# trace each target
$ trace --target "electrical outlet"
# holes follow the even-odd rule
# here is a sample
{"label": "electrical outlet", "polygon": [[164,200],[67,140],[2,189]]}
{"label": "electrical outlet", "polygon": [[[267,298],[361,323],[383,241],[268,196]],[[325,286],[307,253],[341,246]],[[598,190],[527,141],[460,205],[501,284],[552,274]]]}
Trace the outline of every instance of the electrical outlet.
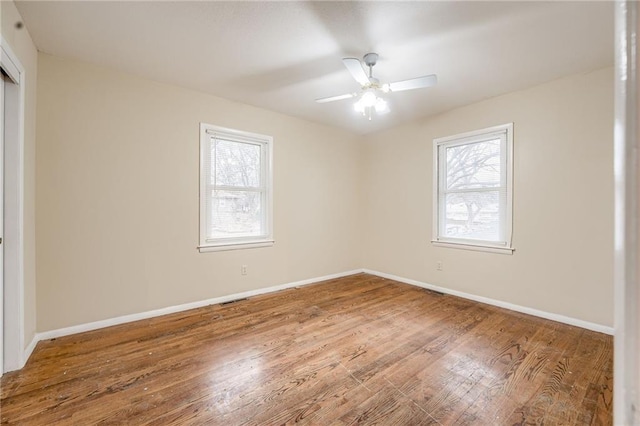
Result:
{"label": "electrical outlet", "polygon": [[443,269],[443,262],[441,261],[437,261],[436,263],[436,267],[437,271],[442,271]]}
{"label": "electrical outlet", "polygon": [[242,265],[241,268],[241,275],[247,275],[247,265]]}

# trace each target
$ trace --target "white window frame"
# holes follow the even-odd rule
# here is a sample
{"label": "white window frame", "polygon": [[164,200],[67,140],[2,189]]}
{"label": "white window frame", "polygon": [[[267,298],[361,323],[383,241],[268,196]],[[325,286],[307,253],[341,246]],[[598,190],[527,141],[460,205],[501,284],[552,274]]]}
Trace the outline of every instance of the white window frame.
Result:
{"label": "white window frame", "polygon": [[[506,254],[512,254],[514,250],[512,246],[513,203],[513,123],[506,124],[441,138],[433,139],[433,236],[432,243],[434,246],[491,252]],[[441,224],[444,217],[444,197],[446,193],[444,189],[445,171],[442,165],[445,159],[439,157],[446,147],[471,144],[501,138],[501,187],[506,187],[506,206],[500,210],[505,213],[500,225],[503,237],[500,242],[446,237],[441,235]],[[480,192],[483,190],[474,190]]]}
{"label": "white window frame", "polygon": [[[269,136],[222,127],[204,123],[200,123],[200,242],[198,248],[200,252],[205,252],[242,249],[273,246],[274,242],[273,233],[273,201],[272,168],[272,152],[273,138]],[[257,237],[220,238],[214,239],[206,237],[209,226],[210,215],[208,211],[208,199],[213,188],[208,171],[214,166],[210,164],[211,159],[210,150],[212,141],[216,137],[234,142],[255,144],[261,146],[262,153],[261,158],[261,186],[264,234]]]}

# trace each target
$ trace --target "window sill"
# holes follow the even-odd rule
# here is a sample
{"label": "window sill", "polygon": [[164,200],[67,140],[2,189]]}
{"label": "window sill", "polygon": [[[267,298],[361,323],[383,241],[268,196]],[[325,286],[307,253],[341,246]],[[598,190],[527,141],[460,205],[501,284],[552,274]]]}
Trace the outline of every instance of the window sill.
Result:
{"label": "window sill", "polygon": [[239,243],[240,242],[228,243],[222,243],[203,245],[198,247],[199,253],[221,251],[225,251],[257,248],[274,246],[275,242],[274,240],[261,240],[259,241],[250,241]]}
{"label": "window sill", "polygon": [[432,240],[433,246],[437,247],[441,247],[459,249],[475,251],[480,251],[494,253],[504,254],[508,255],[512,255],[515,249],[510,247],[491,246],[485,245],[478,245],[462,243],[448,242]]}

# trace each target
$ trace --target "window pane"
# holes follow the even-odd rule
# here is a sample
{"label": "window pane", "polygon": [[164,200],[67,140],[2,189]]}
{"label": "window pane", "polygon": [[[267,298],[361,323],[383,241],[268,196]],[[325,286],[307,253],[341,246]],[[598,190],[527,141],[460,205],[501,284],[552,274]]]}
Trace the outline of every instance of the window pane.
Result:
{"label": "window pane", "polygon": [[231,238],[259,236],[263,235],[261,215],[261,194],[257,192],[233,191],[224,191],[212,190],[211,211],[211,218],[209,238]]}
{"label": "window pane", "polygon": [[254,144],[227,141],[225,140],[216,140],[212,145],[212,158],[214,166],[212,174],[212,185],[218,185],[244,187],[259,187],[261,172],[260,166],[261,160],[261,146]]}
{"label": "window pane", "polygon": [[447,189],[466,189],[500,187],[500,149],[501,143],[500,139],[488,141],[448,147],[446,149],[446,185]]}
{"label": "window pane", "polygon": [[482,240],[489,241],[500,241],[500,220],[499,201],[500,191],[488,191],[486,192],[471,192],[451,194],[447,194],[445,198],[445,220],[443,232],[445,237]]}

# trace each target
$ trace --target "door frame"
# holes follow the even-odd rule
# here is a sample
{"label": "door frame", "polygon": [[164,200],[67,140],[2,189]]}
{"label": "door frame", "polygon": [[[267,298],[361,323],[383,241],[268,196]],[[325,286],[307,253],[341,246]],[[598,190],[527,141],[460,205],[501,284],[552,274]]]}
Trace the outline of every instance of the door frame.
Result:
{"label": "door frame", "polygon": [[4,113],[5,117],[4,194],[4,298],[3,344],[4,350],[2,372],[17,370],[24,366],[27,354],[25,350],[24,337],[24,138],[25,94],[25,72],[24,68],[4,37],[0,37],[0,64],[14,84],[5,83],[5,104]]}
{"label": "door frame", "polygon": [[637,40],[640,9],[635,1],[615,2],[615,45],[616,49],[615,74],[614,177],[615,184],[614,195],[614,310],[615,314],[614,363],[614,424],[640,424],[640,331],[640,250],[640,167],[639,118],[640,94],[638,90],[639,77]]}

